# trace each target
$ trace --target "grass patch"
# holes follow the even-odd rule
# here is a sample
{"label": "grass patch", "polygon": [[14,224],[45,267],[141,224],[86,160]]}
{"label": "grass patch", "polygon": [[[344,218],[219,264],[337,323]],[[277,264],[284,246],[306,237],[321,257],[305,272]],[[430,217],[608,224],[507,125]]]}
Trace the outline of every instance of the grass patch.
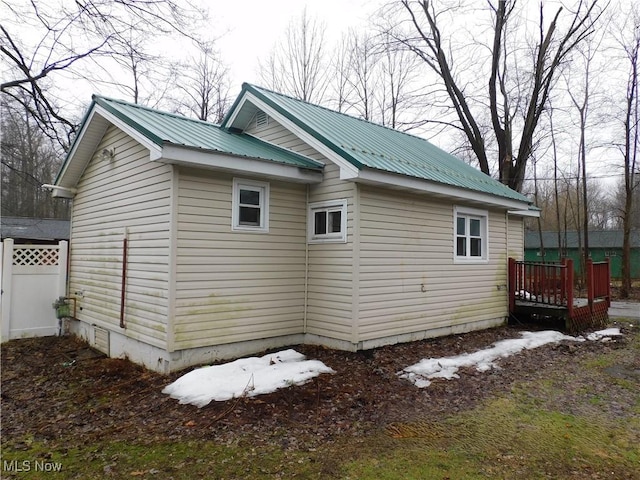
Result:
{"label": "grass patch", "polygon": [[67,449],[61,444],[32,442],[27,439],[19,448],[3,447],[1,469],[3,478],[92,479],[113,478],[168,478],[189,480],[195,478],[257,479],[266,478],[320,478],[319,468],[313,458],[303,452],[288,452],[272,447],[256,447],[241,445],[221,445],[210,442],[159,442],[151,443],[99,442],[84,448]]}
{"label": "grass patch", "polygon": [[345,478],[372,479],[434,478],[476,479],[481,478],[590,478],[595,473],[607,473],[607,478],[637,478],[637,468],[640,463],[640,453],[637,447],[638,437],[637,422],[610,422],[606,419],[585,418],[545,410],[532,404],[522,403],[511,397],[504,397],[492,401],[477,409],[463,413],[440,423],[416,423],[403,426],[410,439],[399,439],[382,454],[371,457],[360,457],[345,466]]}
{"label": "grass patch", "polygon": [[403,446],[397,446],[380,457],[365,459],[361,458],[348,464],[344,469],[342,479],[378,479],[383,480],[406,479],[480,479],[487,478],[483,473],[480,466],[482,462],[478,458],[460,451],[448,451],[426,448],[419,440],[404,442]]}

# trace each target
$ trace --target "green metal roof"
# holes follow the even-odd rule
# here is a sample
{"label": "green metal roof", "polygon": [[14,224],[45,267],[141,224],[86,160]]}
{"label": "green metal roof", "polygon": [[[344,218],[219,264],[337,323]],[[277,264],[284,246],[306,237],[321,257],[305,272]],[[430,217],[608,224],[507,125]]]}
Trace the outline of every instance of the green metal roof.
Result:
{"label": "green metal roof", "polygon": [[[623,230],[589,230],[589,248],[622,248],[623,242]],[[566,232],[561,232],[561,241],[563,244],[563,248],[579,248],[579,245],[584,242],[584,232],[568,231]],[[542,241],[545,249],[558,249],[558,235],[557,231],[542,231]],[[525,234],[525,249],[539,249],[541,245],[539,232],[535,231],[527,231]],[[636,248],[640,247],[640,230],[632,230],[630,237],[631,247]]]}
{"label": "green metal roof", "polygon": [[[471,190],[528,203],[532,203],[526,197],[434,145],[424,139],[312,104],[256,86],[244,83],[243,92],[250,92],[359,169],[368,168],[407,176]],[[230,118],[230,114],[222,121],[222,127],[226,127]],[[231,111],[233,111],[243,94],[241,94]]]}
{"label": "green metal roof", "polygon": [[245,134],[229,132],[212,123],[188,118],[178,115],[160,111],[118,100],[95,95],[92,102],[101,106],[154,143],[160,146],[168,144],[244,157],[255,158],[267,161],[314,170],[322,170],[324,164],[296,153],[262,141],[254,137]]}

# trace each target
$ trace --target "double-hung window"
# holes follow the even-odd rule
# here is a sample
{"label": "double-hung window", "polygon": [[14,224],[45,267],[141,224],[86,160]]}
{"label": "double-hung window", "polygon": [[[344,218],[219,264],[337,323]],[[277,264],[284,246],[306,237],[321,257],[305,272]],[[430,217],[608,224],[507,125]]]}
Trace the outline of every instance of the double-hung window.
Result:
{"label": "double-hung window", "polygon": [[335,200],[337,201],[318,202],[309,204],[308,219],[308,239],[309,243],[325,243],[329,242],[342,243],[346,242],[346,208],[347,204],[346,200]]}
{"label": "double-hung window", "polygon": [[464,262],[483,262],[488,260],[488,215],[487,211],[458,207],[454,208],[454,260]]}
{"label": "double-hung window", "polygon": [[232,229],[241,231],[268,232],[269,228],[269,183],[239,179],[233,179],[232,216]]}

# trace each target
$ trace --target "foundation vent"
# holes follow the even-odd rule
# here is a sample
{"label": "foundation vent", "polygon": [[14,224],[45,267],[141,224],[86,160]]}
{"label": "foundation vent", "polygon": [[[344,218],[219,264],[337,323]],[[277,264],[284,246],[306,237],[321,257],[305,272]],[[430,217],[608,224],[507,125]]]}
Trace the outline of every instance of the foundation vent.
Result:
{"label": "foundation vent", "polygon": [[94,327],[94,332],[93,347],[99,351],[106,354],[108,356],[110,356],[109,347],[110,342],[109,341],[109,331],[105,329],[97,327]]}

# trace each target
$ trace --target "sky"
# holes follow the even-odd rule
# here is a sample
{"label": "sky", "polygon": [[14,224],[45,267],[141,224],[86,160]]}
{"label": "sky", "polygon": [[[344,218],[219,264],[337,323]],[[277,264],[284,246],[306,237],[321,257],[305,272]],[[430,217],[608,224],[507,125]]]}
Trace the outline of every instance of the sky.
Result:
{"label": "sky", "polygon": [[324,22],[327,28],[325,35],[330,40],[336,40],[351,27],[357,28],[367,24],[368,18],[382,2],[377,0],[245,0],[240,3],[234,2],[204,2],[210,9],[210,14],[216,33],[223,35],[216,43],[222,54],[223,60],[229,65],[234,87],[231,92],[239,91],[242,82],[259,83],[259,78],[257,72],[259,60],[267,57],[276,43],[280,40],[289,23],[301,17],[305,8],[309,17]]}
{"label": "sky", "polygon": [[[243,82],[259,83],[258,67],[260,59],[266,59],[279,40],[283,39],[287,26],[301,18],[305,8],[309,18],[318,20],[326,25],[325,38],[331,44],[350,28],[361,28],[367,25],[369,16],[386,0],[243,0],[239,2],[216,0],[193,0],[208,10],[210,20],[204,32],[193,32],[204,38],[214,38],[222,60],[229,68],[232,86],[230,93],[233,98],[239,92]],[[94,93],[130,100],[119,90],[106,84],[91,85],[87,82],[82,82],[62,72],[50,77],[64,93],[64,97],[79,109],[78,116],[88,106]],[[166,38],[160,36],[154,39],[154,52],[175,59],[184,59],[194,51],[188,39]],[[20,25],[10,24],[9,29],[15,37],[29,45],[27,52],[42,39],[43,28],[21,30]],[[37,0],[56,13],[63,10],[71,0]],[[32,10],[28,0],[17,0],[14,5],[18,10],[23,9],[28,12]],[[0,2],[0,17],[14,18],[9,12],[7,5],[12,3]],[[129,72],[124,83],[129,83]],[[40,53],[47,53],[47,49],[43,48]]]}
{"label": "sky", "polygon": [[[208,8],[212,26],[212,33],[219,37],[215,43],[221,54],[221,59],[229,68],[231,83],[230,95],[233,99],[239,93],[243,81],[260,85],[264,83],[258,74],[259,62],[267,58],[278,42],[284,40],[287,26],[293,22],[297,25],[305,10],[309,18],[316,20],[326,25],[325,38],[329,44],[327,50],[331,50],[333,44],[350,29],[363,30],[371,28],[371,18],[388,0],[245,0],[240,3],[215,0],[199,0]],[[607,148],[589,153],[590,174],[617,179],[608,169],[610,152]],[[525,11],[526,16],[522,20],[522,28],[532,28],[536,26],[539,14],[537,7],[539,2],[531,2],[531,9]],[[449,130],[447,135],[427,136],[433,143],[448,150],[451,146],[450,134],[454,131]],[[549,11],[554,11],[559,5],[558,0],[547,0]],[[458,28],[469,28],[469,24],[463,23]],[[545,177],[545,171],[538,171],[539,176]],[[575,152],[571,152],[568,156],[575,156]],[[468,16],[461,21],[468,21]]]}
{"label": "sky", "polygon": [[[278,42],[284,40],[287,27],[292,21],[297,25],[305,9],[309,18],[324,23],[326,27],[325,37],[328,43],[326,51],[331,51],[333,44],[351,28],[358,30],[371,29],[371,17],[387,0],[243,0],[239,2],[216,0],[197,0],[208,9],[210,21],[207,32],[208,36],[216,38],[216,46],[223,62],[229,69],[231,87],[229,92],[230,98],[235,98],[239,92],[243,81],[263,85],[258,72],[260,60],[265,60]],[[89,104],[94,93],[131,101],[131,96],[120,89],[103,84],[95,85],[69,78],[61,73],[53,78],[59,90],[59,103],[65,106],[67,116],[73,116],[79,121]],[[618,164],[612,169],[609,164],[619,161],[619,152],[605,147],[589,153],[590,175],[609,176],[615,179],[620,178]],[[174,58],[189,58],[188,50],[174,39],[155,38],[154,42],[160,51]],[[447,150],[458,144],[458,138],[454,136],[455,129],[427,136],[435,144]],[[573,135],[573,141],[563,143],[567,158],[576,157],[573,145],[578,135]],[[60,5],[74,0],[38,0],[43,5]],[[141,102],[153,107],[163,108],[160,104],[153,104],[153,95],[144,96]],[[0,2],[0,18],[4,9],[10,2]],[[13,0],[17,4],[29,5],[29,0]],[[479,20],[471,25],[480,28],[484,24]],[[100,69],[90,73],[100,79]],[[597,137],[603,128],[590,132]],[[542,167],[537,173],[542,176],[547,175]],[[469,17],[460,15],[460,22],[467,21]],[[526,27],[532,20],[527,17],[523,21]],[[552,7],[558,0],[546,0]],[[460,28],[472,28],[461,23]],[[486,2],[477,2],[484,8]],[[131,83],[128,73],[126,84]],[[453,25],[447,24],[448,32]],[[20,32],[20,25],[14,27]],[[152,91],[157,89],[154,83]]]}
{"label": "sky", "polygon": [[[213,401],[224,401],[245,396],[250,397],[274,392],[279,389],[301,385],[322,374],[337,374],[331,367],[318,360],[307,360],[305,356],[293,350],[289,349],[259,357],[242,358],[225,364],[198,368],[182,376],[161,391],[184,404],[192,404],[201,408]],[[582,342],[587,341],[609,341],[613,337],[621,335],[619,328],[610,328],[591,333],[586,338],[569,336],[556,331],[521,332],[520,338],[502,340],[484,349],[471,353],[464,353],[456,356],[424,359],[416,364],[403,369],[398,376],[411,382],[418,388],[427,388],[435,378],[452,380],[459,378],[458,369],[465,367],[475,367],[476,371],[483,372],[495,368],[499,368],[496,362],[500,359],[516,354],[526,349],[532,349],[551,343],[566,341]]]}

